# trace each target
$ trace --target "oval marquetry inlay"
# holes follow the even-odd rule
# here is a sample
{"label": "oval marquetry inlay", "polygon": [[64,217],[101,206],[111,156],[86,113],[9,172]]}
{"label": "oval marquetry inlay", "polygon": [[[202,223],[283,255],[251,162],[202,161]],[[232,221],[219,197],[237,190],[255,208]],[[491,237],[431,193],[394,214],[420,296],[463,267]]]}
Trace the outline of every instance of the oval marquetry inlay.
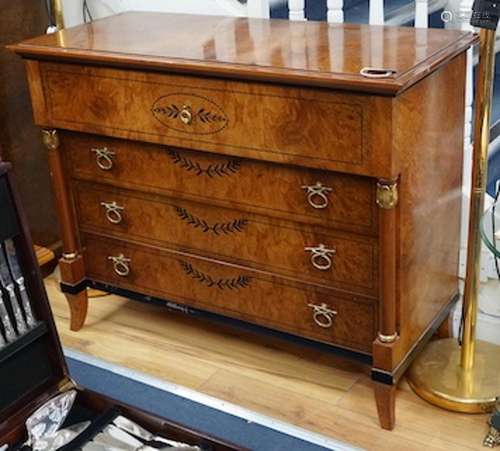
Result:
{"label": "oval marquetry inlay", "polygon": [[212,101],[199,95],[185,93],[187,94],[172,94],[160,97],[155,102],[152,107],[152,113],[158,121],[167,127],[175,131],[201,135],[217,133],[227,126],[228,122],[228,118],[222,108]]}

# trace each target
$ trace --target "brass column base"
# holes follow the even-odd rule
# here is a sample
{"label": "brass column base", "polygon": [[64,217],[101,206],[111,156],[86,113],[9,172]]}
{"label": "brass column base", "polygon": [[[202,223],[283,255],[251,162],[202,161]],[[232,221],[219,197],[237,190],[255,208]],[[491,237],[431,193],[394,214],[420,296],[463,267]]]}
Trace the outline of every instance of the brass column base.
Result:
{"label": "brass column base", "polygon": [[477,340],[476,345],[475,364],[473,369],[465,372],[460,365],[460,358],[461,350],[456,339],[451,338],[430,342],[410,368],[407,374],[408,381],[413,390],[423,399],[439,407],[453,411],[467,413],[484,413],[489,412],[493,409],[496,397],[500,395],[500,346]]}

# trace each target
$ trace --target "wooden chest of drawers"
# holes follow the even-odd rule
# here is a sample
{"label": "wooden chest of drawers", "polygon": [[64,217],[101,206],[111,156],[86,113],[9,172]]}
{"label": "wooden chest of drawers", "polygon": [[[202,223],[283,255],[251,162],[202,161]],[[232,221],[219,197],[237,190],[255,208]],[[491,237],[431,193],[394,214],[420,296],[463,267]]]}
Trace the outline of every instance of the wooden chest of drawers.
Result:
{"label": "wooden chest of drawers", "polygon": [[[144,299],[165,300],[165,305],[188,312],[204,311],[253,323],[346,350],[354,357],[370,359],[381,426],[393,428],[395,385],[419,349],[445,319],[456,297],[464,111],[465,52],[476,40],[472,34],[448,31],[159,14],[129,13],[12,46],[25,57],[36,123],[43,127],[60,218],[64,252],[61,262],[62,286],[68,297],[74,331],[83,327],[87,309],[86,287],[91,286]],[[365,70],[371,65],[384,71]]]}

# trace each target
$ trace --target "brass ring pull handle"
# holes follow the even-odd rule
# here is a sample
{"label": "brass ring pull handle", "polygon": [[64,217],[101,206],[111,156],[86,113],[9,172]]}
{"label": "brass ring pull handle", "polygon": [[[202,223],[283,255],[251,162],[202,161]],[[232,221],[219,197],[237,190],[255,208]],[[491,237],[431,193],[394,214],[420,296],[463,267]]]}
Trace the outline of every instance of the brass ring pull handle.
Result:
{"label": "brass ring pull handle", "polygon": [[130,258],[126,258],[122,253],[117,256],[108,256],[108,260],[112,261],[115,273],[121,277],[127,277],[130,273],[130,264],[131,260]]}
{"label": "brass ring pull handle", "polygon": [[307,252],[311,252],[311,263],[313,267],[319,270],[324,271],[329,270],[332,266],[333,261],[332,257],[336,252],[336,250],[327,248],[324,244],[320,244],[316,247],[306,247],[303,249]]}
{"label": "brass ring pull handle", "polygon": [[328,193],[332,192],[332,188],[326,187],[320,182],[316,182],[316,185],[303,185],[302,189],[306,190],[308,203],[315,209],[323,209],[327,207],[329,203]]}
{"label": "brass ring pull handle", "polygon": [[338,313],[338,312],[330,308],[325,302],[319,305],[315,304],[308,304],[308,308],[309,307],[313,309],[313,319],[318,326],[324,328],[329,328],[333,326],[334,320]]}
{"label": "brass ring pull handle", "polygon": [[124,209],[124,207],[120,206],[114,201],[109,203],[107,202],[101,202],[101,206],[103,206],[106,210],[105,214],[108,221],[113,224],[120,224],[123,219],[122,213],[121,213]]}
{"label": "brass ring pull handle", "polygon": [[193,114],[191,108],[188,106],[183,106],[179,114],[180,119],[185,125],[189,125],[192,123],[193,119]]}
{"label": "brass ring pull handle", "polygon": [[376,78],[374,79],[388,78],[392,77],[396,72],[395,70],[391,69],[379,68],[369,67],[365,67],[360,70],[360,74],[365,77],[368,78]]}
{"label": "brass ring pull handle", "polygon": [[96,154],[96,163],[98,167],[102,170],[107,171],[111,170],[113,167],[113,157],[115,156],[115,152],[111,151],[106,147],[101,148],[92,148],[91,151]]}

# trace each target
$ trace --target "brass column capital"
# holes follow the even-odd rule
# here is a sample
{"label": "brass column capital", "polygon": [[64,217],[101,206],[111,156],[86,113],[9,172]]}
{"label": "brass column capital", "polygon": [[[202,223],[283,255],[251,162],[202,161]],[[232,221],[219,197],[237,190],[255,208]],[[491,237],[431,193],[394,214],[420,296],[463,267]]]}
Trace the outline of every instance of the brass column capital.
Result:
{"label": "brass column capital", "polygon": [[376,201],[377,205],[381,208],[386,209],[391,209],[396,207],[398,203],[399,198],[398,189],[398,184],[396,180],[380,180],[377,182]]}
{"label": "brass column capital", "polygon": [[43,143],[48,150],[55,150],[60,146],[60,142],[57,130],[55,129],[43,129],[42,132],[42,139]]}

